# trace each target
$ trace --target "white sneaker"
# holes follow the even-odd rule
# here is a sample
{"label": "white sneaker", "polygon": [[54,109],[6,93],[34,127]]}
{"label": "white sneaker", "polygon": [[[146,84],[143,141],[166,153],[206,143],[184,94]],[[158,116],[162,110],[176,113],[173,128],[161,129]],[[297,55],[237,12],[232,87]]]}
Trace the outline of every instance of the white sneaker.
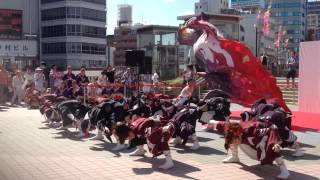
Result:
{"label": "white sneaker", "polygon": [[144,156],[144,155],[146,152],[147,151],[142,148],[140,148],[138,147],[135,151],[129,154],[129,156]]}
{"label": "white sneaker", "polygon": [[170,156],[165,158],[167,159],[166,160],[164,164],[158,167],[161,169],[165,170],[170,169],[174,167],[174,164]]}
{"label": "white sneaker", "polygon": [[127,148],[126,144],[122,144],[118,143],[117,144],[114,148],[111,149],[114,151],[119,151],[124,149]]}
{"label": "white sneaker", "polygon": [[236,163],[240,162],[240,160],[238,156],[230,156],[226,158],[221,162],[226,163]]}
{"label": "white sneaker", "polygon": [[285,166],[281,165],[283,166],[280,166],[281,173],[277,176],[277,178],[282,179],[287,179],[290,175],[289,171],[288,170]]}
{"label": "white sneaker", "polygon": [[69,128],[67,127],[61,126],[57,128],[55,129],[57,130],[67,130]]}
{"label": "white sneaker", "polygon": [[170,143],[171,144],[175,145],[182,144],[182,140],[178,135],[177,137],[173,139]]}

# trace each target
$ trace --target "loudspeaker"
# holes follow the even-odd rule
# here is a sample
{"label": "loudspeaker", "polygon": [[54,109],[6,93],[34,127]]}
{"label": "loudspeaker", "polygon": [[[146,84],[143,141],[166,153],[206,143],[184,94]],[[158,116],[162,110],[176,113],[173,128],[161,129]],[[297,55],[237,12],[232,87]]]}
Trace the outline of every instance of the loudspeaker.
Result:
{"label": "loudspeaker", "polygon": [[139,74],[152,74],[152,57],[151,57],[146,56],[146,58],[145,56],[142,63],[139,67]]}
{"label": "loudspeaker", "polygon": [[142,50],[127,50],[126,53],[126,60],[125,65],[127,66],[134,67],[142,65],[142,64],[144,57],[144,51]]}

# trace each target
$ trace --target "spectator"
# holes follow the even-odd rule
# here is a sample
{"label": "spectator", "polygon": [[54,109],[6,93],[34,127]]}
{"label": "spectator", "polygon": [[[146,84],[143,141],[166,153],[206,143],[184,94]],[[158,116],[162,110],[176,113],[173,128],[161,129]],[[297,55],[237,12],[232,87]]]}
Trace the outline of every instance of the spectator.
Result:
{"label": "spectator", "polygon": [[115,79],[115,76],[114,78],[115,74],[115,70],[116,69],[112,68],[113,67],[109,65],[107,68],[106,74],[107,78],[110,83],[114,83]]}
{"label": "spectator", "polygon": [[71,66],[68,66],[67,69],[67,73],[63,76],[62,80],[67,83],[68,84],[66,84],[68,88],[71,88],[72,84],[72,81],[75,80],[76,80],[76,76],[72,73],[72,69]]}
{"label": "spectator", "polygon": [[57,69],[56,65],[52,65],[50,72],[49,79],[50,77],[50,81],[51,89],[54,91],[59,88],[61,83],[62,83],[62,79],[61,75],[57,70]]}
{"label": "spectator", "polygon": [[43,70],[42,74],[43,72],[45,79],[44,83],[44,87],[46,88],[50,87],[49,76],[50,72],[48,68],[47,67],[45,62],[41,62],[41,69]]}
{"label": "spectator", "polygon": [[28,107],[31,108],[38,107],[39,105],[39,100],[40,92],[35,89],[35,83],[31,83],[29,87],[26,90],[25,94],[25,98],[24,100]]}
{"label": "spectator", "polygon": [[295,83],[296,71],[297,71],[296,67],[296,63],[295,52],[291,52],[291,53],[288,59],[287,64],[288,68],[287,79],[287,88],[289,88],[289,81],[291,77],[292,80],[292,88],[296,87]]}
{"label": "spectator", "polygon": [[7,94],[9,83],[9,74],[7,70],[6,69],[5,65],[2,65],[0,72],[0,103],[5,103],[7,99],[5,98],[7,98]]}
{"label": "spectator", "polygon": [[197,79],[196,78],[196,73],[194,69],[193,65],[188,65],[185,71],[184,72],[183,76],[184,84],[187,84],[189,81]]}
{"label": "spectator", "polygon": [[266,70],[268,65],[268,60],[266,55],[264,52],[263,55],[261,57],[261,62],[262,64],[265,68]]}
{"label": "spectator", "polygon": [[153,88],[154,93],[157,93],[158,91],[159,78],[159,74],[156,70],[155,73],[152,75],[151,80],[152,78]]}
{"label": "spectator", "polygon": [[159,74],[157,71],[153,74],[152,79],[153,85],[155,85],[159,84]]}
{"label": "spectator", "polygon": [[102,71],[101,74],[97,80],[97,84],[98,84],[103,87],[104,87],[108,84],[108,80],[106,75],[106,71]]}
{"label": "spectator", "polygon": [[84,91],[82,86],[78,85],[77,81],[73,81],[72,84],[71,92],[69,94],[71,99],[76,99],[83,98],[84,96]]}
{"label": "spectator", "polygon": [[80,72],[76,77],[76,81],[78,85],[84,88],[85,87],[88,85],[89,81],[88,77],[87,77],[85,72],[86,70],[83,66],[80,70]]}
{"label": "spectator", "polygon": [[98,78],[96,78],[93,83],[88,84],[87,93],[88,91],[88,96],[100,96],[102,93],[102,89],[100,85],[98,83]]}
{"label": "spectator", "polygon": [[44,92],[45,88],[44,86],[46,81],[45,76],[42,69],[39,67],[37,67],[35,71],[34,78],[35,85],[35,89],[39,91],[40,93]]}
{"label": "spectator", "polygon": [[15,102],[17,98],[17,101],[18,99],[17,104],[20,105],[22,99],[23,93],[23,85],[24,81],[20,71],[18,70],[17,70],[14,77],[13,78],[12,82],[13,94],[11,101],[11,105],[13,105]]}
{"label": "spectator", "polygon": [[24,73],[24,82],[23,89],[25,90],[29,87],[32,82],[33,84],[33,74],[30,68],[29,67],[25,70],[27,71]]}

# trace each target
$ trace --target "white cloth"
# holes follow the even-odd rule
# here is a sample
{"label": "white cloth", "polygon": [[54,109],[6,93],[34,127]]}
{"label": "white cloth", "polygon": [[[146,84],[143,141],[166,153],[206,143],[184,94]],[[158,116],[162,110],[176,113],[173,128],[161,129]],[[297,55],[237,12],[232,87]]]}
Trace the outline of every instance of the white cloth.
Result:
{"label": "white cloth", "polygon": [[155,72],[152,77],[153,84],[158,84],[159,82],[159,75]]}
{"label": "white cloth", "polygon": [[106,86],[108,81],[107,77],[105,75],[101,75],[100,77],[99,75],[98,82],[97,83],[102,86]]}
{"label": "white cloth", "polygon": [[35,73],[34,75],[35,89],[41,92],[42,92],[44,91],[44,87],[45,77],[43,73]]}
{"label": "white cloth", "polygon": [[26,86],[33,82],[34,82],[33,76],[34,75],[30,73],[25,73],[24,76],[25,81],[24,79],[23,89],[26,89]]}
{"label": "white cloth", "polygon": [[12,103],[14,102],[17,97],[18,99],[18,103],[20,103],[22,98],[23,90],[23,84],[24,82],[22,76],[18,77],[19,76],[14,76],[12,81],[13,93],[14,91],[13,96],[11,101]]}

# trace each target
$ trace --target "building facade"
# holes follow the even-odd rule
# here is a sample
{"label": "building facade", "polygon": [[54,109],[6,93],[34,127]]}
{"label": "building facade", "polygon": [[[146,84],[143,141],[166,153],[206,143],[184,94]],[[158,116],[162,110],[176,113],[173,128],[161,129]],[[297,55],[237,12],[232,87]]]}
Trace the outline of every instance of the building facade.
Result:
{"label": "building facade", "polygon": [[152,72],[159,71],[161,79],[169,79],[176,78],[179,74],[179,67],[178,52],[179,46],[177,41],[178,27],[171,26],[149,25],[137,29],[137,48],[145,51],[145,56],[152,59]]}
{"label": "building facade", "polygon": [[27,1],[23,0],[1,0],[0,3],[0,64],[4,64],[8,69],[23,69],[27,66],[35,67],[39,62],[39,51],[38,47],[39,35],[39,23],[38,19],[39,15],[39,0],[31,0]]}
{"label": "building facade", "polygon": [[67,65],[71,65],[73,68],[77,69],[83,66],[90,68],[100,68],[106,66],[106,49],[107,45],[106,38],[106,0],[41,0],[41,22],[41,59],[50,65],[55,64],[59,67],[65,68]]}
{"label": "building facade", "polygon": [[299,52],[299,43],[305,41],[306,31],[306,0],[275,0],[277,1],[271,0],[231,0],[231,6],[236,8],[253,12],[262,11],[262,12],[271,7],[271,18],[273,18],[278,27],[281,27],[281,30],[285,32],[284,39],[290,39],[286,48],[289,50]]}
{"label": "building facade", "polygon": [[306,11],[307,9],[306,4],[306,0],[278,0],[273,2],[271,5],[271,16],[275,19],[277,24],[282,27],[282,28],[285,32],[285,34],[284,38],[290,40],[286,48],[289,50],[297,52],[299,51],[299,43],[305,41],[306,33],[306,25],[307,27],[306,20]]}
{"label": "building facade", "polygon": [[229,0],[219,0],[215,1],[209,0],[201,0],[195,4],[194,8],[195,7],[194,11],[196,15],[198,15],[202,13],[221,13],[221,9],[227,9],[229,6]]}
{"label": "building facade", "polygon": [[126,61],[126,50],[136,50],[137,48],[137,36],[136,27],[130,26],[119,26],[121,27],[116,27],[114,31],[114,57],[113,55],[114,65],[117,66],[124,66]]}
{"label": "building facade", "polygon": [[307,40],[312,41],[316,40],[320,40],[320,1],[310,1],[312,2],[308,2],[307,9],[307,14],[308,12],[307,19]]}
{"label": "building facade", "polygon": [[251,11],[253,13],[257,12],[260,9],[264,9],[265,5],[265,0],[231,0],[231,7],[235,9],[241,9],[245,11]]}
{"label": "building facade", "polygon": [[263,32],[264,28],[264,23],[263,19],[257,19],[257,15],[255,14],[245,14],[244,13],[243,18],[240,22],[240,41],[246,43],[248,47],[252,50],[253,54],[254,54],[258,57],[264,53],[268,56],[274,58],[276,55],[276,46],[274,42],[276,41],[277,34],[276,33],[276,26],[275,21],[271,18],[269,21],[269,33],[265,33]]}

